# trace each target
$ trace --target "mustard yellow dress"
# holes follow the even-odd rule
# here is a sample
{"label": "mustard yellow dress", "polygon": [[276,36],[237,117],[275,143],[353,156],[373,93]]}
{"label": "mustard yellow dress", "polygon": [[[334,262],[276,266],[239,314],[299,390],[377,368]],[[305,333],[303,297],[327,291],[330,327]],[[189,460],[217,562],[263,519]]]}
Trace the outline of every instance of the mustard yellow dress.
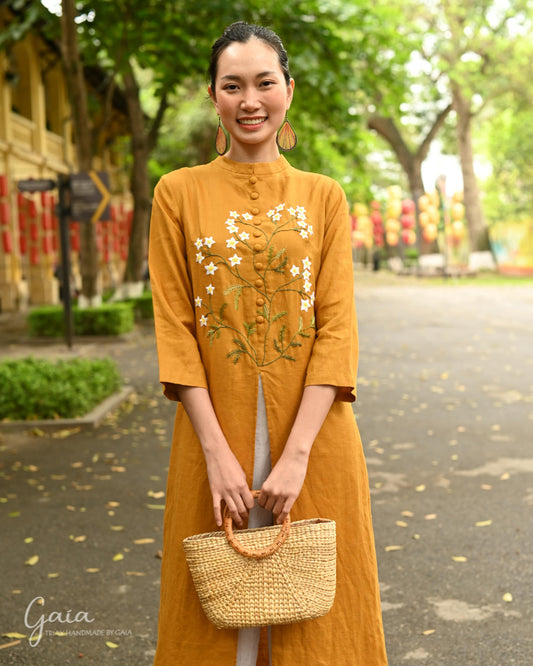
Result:
{"label": "mustard yellow dress", "polygon": [[[330,614],[312,621],[272,627],[272,666],[383,666],[387,661],[383,636],[367,474],[361,442],[351,406],[355,398],[358,347],[348,209],[343,189],[329,177],[296,170],[281,156],[275,162],[247,164],[220,157],[207,165],[177,170],[161,178],[154,193],[149,256],[161,381],[167,398],[177,400],[172,383],[208,388],[221,428],[252,484],[259,376],[263,385],[273,466],[279,458],[290,431],[305,385],[336,385],[338,395],[312,448],[305,483],[290,515],[293,520],[320,516],[337,521],[338,574],[336,599]],[[205,463],[201,447],[182,405],[178,401],[168,477],[164,532],[159,629],[155,666],[234,666],[236,659],[238,630],[217,630],[204,615],[194,589],[181,545],[184,537],[216,529]]]}

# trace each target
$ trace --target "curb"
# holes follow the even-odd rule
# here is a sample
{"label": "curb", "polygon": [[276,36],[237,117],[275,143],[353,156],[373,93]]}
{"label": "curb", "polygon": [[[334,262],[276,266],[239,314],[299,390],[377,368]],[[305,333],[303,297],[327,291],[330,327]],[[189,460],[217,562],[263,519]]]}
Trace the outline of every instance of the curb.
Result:
{"label": "curb", "polygon": [[39,429],[48,431],[52,430],[72,428],[76,427],[81,428],[97,429],[107,415],[115,409],[134,392],[133,386],[124,386],[120,391],[111,395],[98,405],[90,412],[83,416],[74,418],[66,419],[30,420],[8,421],[0,422],[0,432]]}

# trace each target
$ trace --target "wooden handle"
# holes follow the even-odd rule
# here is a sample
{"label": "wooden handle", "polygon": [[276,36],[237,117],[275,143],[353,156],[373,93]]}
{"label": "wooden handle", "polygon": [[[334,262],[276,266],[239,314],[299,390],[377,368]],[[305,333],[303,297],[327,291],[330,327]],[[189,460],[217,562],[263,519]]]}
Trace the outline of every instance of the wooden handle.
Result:
{"label": "wooden handle", "polygon": [[[290,532],[290,516],[286,517],[281,526],[280,530],[272,543],[264,548],[255,550],[247,547],[241,544],[236,537],[233,530],[233,521],[227,510],[227,506],[224,507],[224,529],[228,543],[233,547],[236,552],[246,557],[257,559],[261,559],[270,556],[278,550],[288,537]],[[252,490],[251,492],[255,499],[259,496],[260,490]]]}

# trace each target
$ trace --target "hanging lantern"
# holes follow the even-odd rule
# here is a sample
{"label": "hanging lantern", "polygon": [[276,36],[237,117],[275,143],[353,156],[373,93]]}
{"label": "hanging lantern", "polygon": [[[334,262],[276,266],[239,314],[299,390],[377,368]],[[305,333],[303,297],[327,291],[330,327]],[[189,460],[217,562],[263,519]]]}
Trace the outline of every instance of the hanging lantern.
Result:
{"label": "hanging lantern", "polygon": [[7,175],[3,174],[4,175],[0,175],[0,197],[7,197],[8,195],[8,186]]}
{"label": "hanging lantern", "polygon": [[10,218],[10,210],[8,202],[4,202],[6,201],[0,203],[0,221],[2,225],[6,225],[9,224]]}
{"label": "hanging lantern", "polygon": [[12,240],[10,232],[6,230],[2,232],[2,242],[3,250],[5,254],[11,254],[12,252]]}
{"label": "hanging lantern", "polygon": [[30,253],[30,259],[31,265],[36,266],[40,265],[39,264],[39,251],[37,247],[32,247]]}

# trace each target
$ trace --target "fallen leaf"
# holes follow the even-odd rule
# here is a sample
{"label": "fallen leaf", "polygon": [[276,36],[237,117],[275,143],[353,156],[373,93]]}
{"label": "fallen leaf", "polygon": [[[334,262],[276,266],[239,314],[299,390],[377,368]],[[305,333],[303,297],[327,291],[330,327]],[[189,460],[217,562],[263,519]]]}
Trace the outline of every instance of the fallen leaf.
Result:
{"label": "fallen leaf", "polygon": [[492,523],[493,521],[489,519],[490,520],[480,521],[476,522],[475,525],[477,527],[483,527],[492,525]]}
{"label": "fallen leaf", "polygon": [[510,474],[507,472],[505,473],[504,473],[500,476],[500,480],[508,480],[510,478]]}
{"label": "fallen leaf", "polygon": [[88,573],[96,573],[100,571],[100,569],[98,568],[87,568],[84,570]]}
{"label": "fallen leaf", "polygon": [[163,510],[165,509],[165,505],[164,504],[160,505],[148,504],[145,506],[150,509],[159,510]]}
{"label": "fallen leaf", "polygon": [[114,649],[119,647],[119,645],[110,641],[106,641],[106,646],[110,648]]}
{"label": "fallen leaf", "polygon": [[124,559],[124,557],[123,553],[118,553],[113,556],[113,561],[119,561]]}
{"label": "fallen leaf", "polygon": [[407,517],[414,517],[414,513],[406,510],[401,512],[401,515]]}
{"label": "fallen leaf", "polygon": [[164,491],[160,491],[156,492],[152,491],[148,491],[147,494],[149,496],[155,499],[159,499],[165,496],[165,495]]}
{"label": "fallen leaf", "polygon": [[138,577],[147,575],[143,572],[132,571],[128,571],[127,570],[126,575],[134,576],[138,576]]}
{"label": "fallen leaf", "polygon": [[51,579],[58,578],[60,574],[58,573],[49,573],[48,572],[47,577]]}
{"label": "fallen leaf", "polygon": [[434,629],[430,629],[422,632],[422,635],[430,635],[434,633],[435,633],[436,630]]}
{"label": "fallen leaf", "polygon": [[436,519],[437,515],[435,514],[428,514],[423,517],[427,520],[432,520]]}
{"label": "fallen leaf", "polygon": [[154,543],[155,539],[153,538],[140,538],[133,541],[133,543],[137,545],[148,544]]}
{"label": "fallen leaf", "polygon": [[417,492],[423,492],[427,489],[426,488],[425,484],[421,484],[417,486],[416,485],[415,490]]}
{"label": "fallen leaf", "polygon": [[111,525],[110,528],[113,531],[122,531],[125,529],[124,526],[120,525]]}
{"label": "fallen leaf", "polygon": [[86,535],[78,535],[80,536],[72,537],[72,539],[75,543],[82,542],[86,541],[87,538]]}
{"label": "fallen leaf", "polygon": [[120,502],[112,501],[108,501],[105,507],[106,508],[108,509],[113,508],[120,506]]}
{"label": "fallen leaf", "polygon": [[25,565],[29,566],[33,566],[39,562],[39,556],[37,555],[33,555],[35,556],[32,556],[25,561]]}
{"label": "fallen leaf", "polygon": [[492,488],[492,486],[487,484],[482,484],[481,487],[484,490],[491,490]]}
{"label": "fallen leaf", "polygon": [[116,472],[126,472],[126,468],[123,466],[112,466],[111,469],[111,471]]}
{"label": "fallen leaf", "polygon": [[11,641],[11,642],[0,645],[0,649],[3,649],[13,647],[20,644],[22,642],[19,640],[14,640],[16,641]]}
{"label": "fallen leaf", "polygon": [[75,468],[80,468],[84,466],[84,463],[79,461],[71,464],[71,467],[77,469]]}
{"label": "fallen leaf", "polygon": [[10,632],[2,634],[2,637],[5,638],[21,639],[27,637],[25,636],[27,635],[16,632]]}
{"label": "fallen leaf", "polygon": [[507,592],[502,597],[503,601],[507,603],[511,603],[513,601],[513,597],[512,594]]}
{"label": "fallen leaf", "polygon": [[390,545],[385,547],[385,551],[388,552],[398,551],[403,549],[403,546],[394,545]]}
{"label": "fallen leaf", "polygon": [[25,543],[32,543],[34,540],[34,538],[32,537],[26,537],[24,540]]}
{"label": "fallen leaf", "polygon": [[452,556],[453,561],[458,562],[467,562],[467,558],[463,556]]}

